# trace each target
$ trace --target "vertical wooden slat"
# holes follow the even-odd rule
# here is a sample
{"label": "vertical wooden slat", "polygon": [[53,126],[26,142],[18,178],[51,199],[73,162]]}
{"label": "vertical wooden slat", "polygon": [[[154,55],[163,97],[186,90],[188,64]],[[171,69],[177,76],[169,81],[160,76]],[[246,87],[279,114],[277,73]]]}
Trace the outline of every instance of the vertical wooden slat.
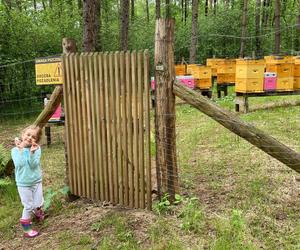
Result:
{"label": "vertical wooden slat", "polygon": [[91,141],[92,136],[91,117],[91,106],[90,89],[91,81],[89,71],[89,53],[86,53],[84,57],[85,67],[85,83],[84,81],[85,87],[84,85],[85,91],[86,112],[86,120],[85,118],[84,122],[86,125],[86,145],[85,143],[86,150],[85,154],[86,156],[87,162],[86,160],[87,166],[86,165],[87,172],[87,176],[88,198],[92,198],[93,191],[92,184],[93,180],[92,165],[92,160],[93,156],[92,151],[92,139]]}
{"label": "vertical wooden slat", "polygon": [[122,134],[121,125],[121,104],[120,83],[120,53],[115,51],[114,58],[115,80],[115,98],[116,108],[115,106],[116,114],[116,128],[117,150],[116,154],[117,160],[117,170],[118,176],[117,174],[118,186],[118,203],[122,205],[124,205],[123,184],[123,179],[122,158],[122,147],[121,138]]}
{"label": "vertical wooden slat", "polygon": [[116,97],[115,92],[115,85],[114,64],[114,53],[110,51],[109,56],[109,74],[110,98],[110,103],[111,123],[111,129],[112,149],[112,172],[113,184],[112,182],[113,190],[113,196],[112,201],[114,204],[118,203],[118,185],[117,160],[116,133],[116,114],[115,101]]}
{"label": "vertical wooden slat", "polygon": [[83,149],[82,136],[82,114],[80,98],[81,98],[81,84],[80,67],[80,63],[79,54],[75,54],[74,57],[75,79],[74,85],[75,99],[75,104],[76,102],[75,109],[76,114],[75,117],[75,124],[76,141],[75,139],[76,147],[76,160],[78,169],[77,170],[78,191],[78,195],[83,196],[84,196],[85,192],[84,183],[84,174],[83,170],[84,164],[82,156]]}
{"label": "vertical wooden slat", "polygon": [[90,179],[91,185],[90,183],[91,197],[89,197],[95,199],[100,196],[99,195],[98,191],[96,191],[95,187],[95,183],[97,179],[97,175],[98,173],[96,169],[96,160],[97,162],[96,155],[97,149],[98,147],[96,141],[96,137],[95,137],[97,133],[95,123],[96,116],[95,109],[95,82],[93,68],[94,70],[93,61],[94,53],[89,53],[87,58],[88,62],[88,66],[89,80],[87,83],[87,91],[88,89],[87,97],[89,106],[88,117],[88,122],[89,126],[88,131],[89,137],[88,135],[89,143],[89,150],[90,166],[89,164],[90,172]]}
{"label": "vertical wooden slat", "polygon": [[77,127],[77,115],[76,108],[77,110],[76,95],[76,89],[78,86],[77,87],[75,83],[76,77],[76,73],[75,56],[74,54],[70,54],[69,59],[70,63],[71,75],[71,81],[70,83],[72,91],[72,98],[70,104],[70,111],[72,115],[73,124],[73,128],[71,132],[72,140],[72,142],[74,149],[73,155],[71,156],[74,161],[73,166],[74,166],[73,173],[73,178],[76,184],[75,186],[75,190],[73,194],[77,195],[81,191],[80,187],[80,183],[78,178],[79,172],[78,150],[78,137],[73,135],[77,134],[76,131],[78,130]]}
{"label": "vertical wooden slat", "polygon": [[103,164],[102,163],[103,175],[103,180],[104,200],[109,201],[109,185],[108,156],[108,152],[107,131],[107,126],[108,120],[107,122],[106,107],[106,103],[105,92],[106,94],[105,77],[104,64],[105,62],[103,53],[100,53],[98,57],[99,66],[99,70],[100,98],[100,104],[101,126],[101,135],[102,139],[101,143]]}
{"label": "vertical wooden slat", "polygon": [[87,118],[87,110],[86,101],[87,103],[86,96],[86,91],[85,87],[86,85],[85,83],[87,79],[86,60],[86,53],[82,53],[80,57],[80,63],[81,69],[80,67],[81,81],[81,95],[82,121],[81,119],[82,125],[82,135],[83,151],[81,157],[83,157],[84,163],[84,174],[85,180],[84,178],[85,190],[85,195],[86,197],[90,197],[89,181],[89,172],[88,151],[88,145]]}
{"label": "vertical wooden slat", "polygon": [[75,72],[74,63],[74,54],[70,54],[68,57],[69,61],[70,73],[70,81],[68,84],[70,85],[70,89],[71,99],[69,99],[69,107],[68,109],[70,113],[71,119],[71,129],[70,133],[71,139],[68,143],[70,143],[72,148],[70,157],[68,157],[72,159],[72,164],[73,166],[72,171],[72,175],[74,192],[71,191],[71,193],[76,194],[78,193],[78,184],[77,180],[78,170],[78,163],[76,160],[76,150],[77,145],[76,140],[77,139],[74,135],[76,130],[76,114],[75,109],[76,111],[75,93],[75,86],[74,81],[75,83],[74,76]]}
{"label": "vertical wooden slat", "polygon": [[139,172],[138,163],[139,165],[138,158],[139,153],[138,150],[138,108],[137,89],[138,91],[137,84],[138,84],[137,77],[137,70],[136,53],[134,50],[131,55],[132,69],[132,106],[133,114],[132,112],[133,122],[133,158],[134,180],[134,203],[136,208],[138,207],[139,203],[138,204],[139,198]]}
{"label": "vertical wooden slat", "polygon": [[77,62],[79,58],[79,77],[78,82],[78,93],[77,100],[79,115],[80,116],[79,121],[79,135],[78,135],[80,139],[80,152],[81,172],[82,193],[83,197],[87,197],[87,186],[86,177],[87,173],[86,172],[85,151],[85,145],[84,147],[85,142],[84,138],[85,128],[85,124],[83,121],[85,120],[84,109],[85,102],[84,97],[84,72],[83,55],[81,54],[82,55],[78,55]]}
{"label": "vertical wooden slat", "polygon": [[152,192],[151,171],[151,167],[150,136],[150,84],[150,80],[149,75],[150,77],[149,66],[149,52],[147,49],[144,53],[144,96],[145,94],[144,102],[145,116],[144,114],[145,120],[145,151],[144,149],[145,157],[146,184],[147,200],[147,207],[150,211],[151,210],[152,206]]}
{"label": "vertical wooden slat", "polygon": [[96,184],[95,182],[96,195],[97,199],[101,201],[105,201],[104,200],[103,169],[102,146],[101,126],[103,114],[101,113],[100,106],[100,90],[101,92],[100,79],[101,79],[99,67],[99,53],[95,53],[93,59],[94,71],[95,87],[94,92],[95,90],[95,112],[94,116],[95,120],[95,136],[94,134],[96,148],[95,153],[96,153],[95,160],[95,172]]}
{"label": "vertical wooden slat", "polygon": [[107,167],[109,179],[108,181],[109,185],[108,184],[109,194],[109,201],[112,201],[114,196],[113,183],[112,161],[112,145],[111,136],[112,126],[111,121],[110,92],[111,92],[110,87],[109,80],[110,82],[109,75],[109,62],[108,53],[105,53],[104,56],[104,62],[103,60],[104,66],[104,72],[105,92],[105,101],[106,113],[107,129],[106,127],[107,135],[107,147],[108,165],[107,163],[108,169]]}
{"label": "vertical wooden slat", "polygon": [[120,52],[120,74],[121,96],[121,131],[123,132],[121,137],[122,143],[122,170],[123,176],[122,174],[123,183],[124,189],[123,187],[124,197],[124,205],[128,206],[129,204],[129,194],[128,173],[128,158],[127,137],[127,119],[126,98],[126,84],[125,63],[125,57],[124,52]]}
{"label": "vertical wooden slat", "polygon": [[139,208],[145,208],[145,195],[144,174],[144,118],[143,111],[144,113],[143,98],[143,90],[144,92],[143,85],[143,52],[139,50],[138,55],[137,61],[138,69],[138,88],[137,92],[138,108],[138,150],[139,153],[138,158],[138,164],[137,168],[139,169],[138,173],[139,189]]}
{"label": "vertical wooden slat", "polygon": [[129,192],[129,205],[130,207],[134,207],[134,187],[133,180],[134,182],[133,174],[134,176],[133,165],[133,140],[132,135],[133,137],[132,128],[133,130],[132,123],[132,88],[131,67],[131,57],[130,52],[126,52],[125,56],[126,64],[126,87],[127,93],[126,97],[127,119],[127,135],[128,141],[127,145],[128,149],[128,155],[127,166],[128,170]]}
{"label": "vertical wooden slat", "polygon": [[69,103],[70,103],[71,95],[71,87],[70,85],[71,81],[70,76],[70,72],[69,57],[67,56],[62,56],[63,68],[64,68],[63,75],[64,79],[63,90],[65,94],[64,95],[64,100],[65,108],[67,112],[65,112],[65,125],[67,149],[69,176],[67,176],[70,187],[71,194],[75,192],[74,183],[74,181],[72,177],[73,168],[72,153],[72,142],[71,144],[72,137],[71,139],[72,119],[71,112],[69,112],[70,108]]}

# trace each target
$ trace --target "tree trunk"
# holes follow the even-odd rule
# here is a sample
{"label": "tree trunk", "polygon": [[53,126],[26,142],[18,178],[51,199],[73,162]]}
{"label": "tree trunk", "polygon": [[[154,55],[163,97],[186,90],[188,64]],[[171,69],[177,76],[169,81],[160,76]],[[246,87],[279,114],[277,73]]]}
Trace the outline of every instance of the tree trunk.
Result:
{"label": "tree trunk", "polygon": [[155,5],[156,19],[158,19],[162,16],[161,15],[160,0],[155,0],[156,5]]}
{"label": "tree trunk", "polygon": [[244,57],[245,51],[245,39],[247,28],[247,20],[248,4],[248,0],[244,0],[243,3],[243,7],[242,22],[241,37],[240,54],[239,56],[242,58]]}
{"label": "tree trunk", "polygon": [[189,104],[196,108],[216,121],[234,133],[238,135],[246,140],[252,144],[286,165],[300,174],[300,154],[258,129],[251,125],[241,120],[237,116],[226,110],[221,108],[213,102],[206,98],[191,90],[180,83],[175,81],[173,88],[174,93],[179,97],[184,100]]}
{"label": "tree trunk", "polygon": [[275,23],[275,45],[274,52],[275,54],[279,54],[280,52],[280,46],[281,40],[280,42],[281,37],[280,24],[280,0],[275,0],[275,17],[274,15]]}
{"label": "tree trunk", "polygon": [[205,0],[205,16],[208,16],[208,0]]}
{"label": "tree trunk", "polygon": [[255,41],[256,49],[255,49],[257,57],[262,55],[261,48],[261,40],[260,36],[261,32],[261,17],[260,19],[261,13],[261,0],[256,0],[256,6],[255,23],[255,33],[256,37]]}
{"label": "tree trunk", "polygon": [[96,28],[99,27],[98,24],[99,20],[96,20],[96,17],[99,17],[99,15],[96,15],[96,11],[98,2],[98,0],[84,0],[83,3],[83,50],[86,52],[90,52],[95,51],[96,42],[97,38],[97,32]]}
{"label": "tree trunk", "polygon": [[298,14],[296,26],[296,31],[295,46],[295,50],[299,52],[300,52],[300,2],[299,0],[298,7]]}
{"label": "tree trunk", "polygon": [[101,33],[101,0],[96,0],[95,13],[95,21],[96,19],[95,26],[96,40],[95,49],[96,51],[100,51],[102,50]]}
{"label": "tree trunk", "polygon": [[148,24],[150,20],[149,13],[149,4],[148,0],[146,0],[146,12],[147,20]]}
{"label": "tree trunk", "polygon": [[135,2],[134,1],[136,0],[131,0],[131,10],[130,8],[131,12],[131,22],[133,23],[134,22],[135,14]]}
{"label": "tree trunk", "polygon": [[198,12],[199,0],[192,0],[192,28],[191,39],[190,56],[189,61],[192,65],[193,64],[196,62],[196,58],[198,39]]}
{"label": "tree trunk", "polygon": [[270,5],[270,0],[263,0],[263,18],[262,22],[263,22],[262,26],[265,28],[267,27],[269,19],[269,17],[270,9],[269,11]]}
{"label": "tree trunk", "polygon": [[166,10],[165,13],[165,17],[167,18],[171,18],[171,5],[170,1],[172,0],[165,0],[166,7],[165,10]]}
{"label": "tree trunk", "polygon": [[121,22],[120,29],[121,27],[120,34],[121,32],[120,39],[120,45],[121,45],[120,49],[124,51],[128,50],[128,39],[129,21],[129,0],[121,0]]}
{"label": "tree trunk", "polygon": [[213,12],[215,16],[216,15],[217,9],[217,0],[213,0],[213,6],[214,4],[213,8]]}
{"label": "tree trunk", "polygon": [[185,2],[185,12],[184,19],[185,25],[187,20],[188,14],[188,6],[189,2],[188,1],[190,0],[184,0]]}
{"label": "tree trunk", "polygon": [[33,1],[33,5],[35,12],[37,9],[37,5],[36,0]]}
{"label": "tree trunk", "polygon": [[174,27],[175,19],[158,19],[156,22],[155,49],[155,81],[156,85],[155,94],[156,101],[155,112],[156,149],[156,167],[157,171],[158,193],[160,197],[165,193],[168,193],[173,201],[178,187],[178,177],[176,153],[175,112],[175,97],[172,89],[175,78],[174,61]]}

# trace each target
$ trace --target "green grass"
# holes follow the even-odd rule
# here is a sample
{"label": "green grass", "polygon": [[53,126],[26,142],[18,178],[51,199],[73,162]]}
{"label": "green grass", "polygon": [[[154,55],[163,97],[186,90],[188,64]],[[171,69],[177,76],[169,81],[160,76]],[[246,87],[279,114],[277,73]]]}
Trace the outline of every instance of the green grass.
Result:
{"label": "green grass", "polygon": [[[300,249],[300,207],[298,174],[236,135],[226,129],[213,120],[187,104],[176,105],[176,121],[177,155],[180,179],[181,202],[177,205],[160,204],[167,213],[158,213],[118,208],[102,208],[99,204],[82,199],[73,203],[67,203],[59,192],[64,186],[65,155],[63,142],[64,134],[63,128],[53,128],[53,143],[50,147],[42,146],[42,166],[44,173],[44,191],[51,190],[58,193],[52,200],[49,209],[49,216],[40,228],[45,234],[38,240],[42,249],[50,242],[58,249],[192,249]],[[285,101],[299,101],[298,95],[288,97],[271,97],[249,98],[250,108],[255,107],[255,111],[245,114],[237,114],[240,118],[267,133],[300,153],[300,125],[299,121],[300,109],[296,106],[279,107]],[[0,183],[0,241],[8,245],[22,242],[18,234],[19,227],[18,222],[22,209],[14,183],[4,184]],[[15,119],[0,124],[0,137],[7,149],[11,140],[20,130],[31,122],[32,118],[19,120]],[[233,88],[229,88],[229,97],[219,99],[213,98],[214,102],[229,110],[234,111]],[[151,149],[153,158],[155,153],[154,132],[151,141]],[[274,107],[265,108],[266,103],[272,103]],[[160,203],[156,201],[154,206]]]}

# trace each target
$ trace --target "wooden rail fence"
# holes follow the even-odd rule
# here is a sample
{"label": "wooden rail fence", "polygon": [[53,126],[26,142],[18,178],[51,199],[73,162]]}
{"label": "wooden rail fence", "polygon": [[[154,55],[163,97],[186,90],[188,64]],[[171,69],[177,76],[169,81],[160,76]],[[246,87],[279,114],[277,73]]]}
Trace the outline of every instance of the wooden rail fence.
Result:
{"label": "wooden rail fence", "polygon": [[149,52],[147,51],[120,52],[69,54],[63,56],[64,86],[64,98],[66,125],[66,142],[68,159],[69,179],[71,193],[80,196],[102,201],[106,201],[134,208],[151,208],[151,190],[150,137],[150,103]]}

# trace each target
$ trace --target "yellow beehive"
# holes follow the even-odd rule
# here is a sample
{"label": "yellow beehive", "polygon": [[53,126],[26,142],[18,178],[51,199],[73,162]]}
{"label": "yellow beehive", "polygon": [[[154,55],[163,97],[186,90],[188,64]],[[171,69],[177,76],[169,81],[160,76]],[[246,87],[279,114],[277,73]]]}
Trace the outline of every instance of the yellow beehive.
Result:
{"label": "yellow beehive", "polygon": [[211,79],[212,75],[212,72],[211,67],[206,66],[202,65],[198,67],[199,77],[199,79]]}
{"label": "yellow beehive", "polygon": [[227,81],[227,74],[217,74],[217,84],[220,84],[228,82]]}
{"label": "yellow beehive", "polygon": [[178,76],[186,75],[186,66],[185,64],[181,64],[179,65],[175,65],[175,74]]}
{"label": "yellow beehive", "polygon": [[272,64],[266,64],[266,71],[269,72],[276,72],[278,78],[282,78],[293,77],[294,75],[294,64],[292,63],[274,63]]}
{"label": "yellow beehive", "polygon": [[294,77],[300,77],[300,57],[295,57],[294,60]]}
{"label": "yellow beehive", "polygon": [[262,78],[236,78],[235,85],[235,92],[244,93],[263,92],[263,83],[264,79]]}
{"label": "yellow beehive", "polygon": [[236,62],[236,78],[259,78],[259,79],[264,77],[265,60],[251,60],[237,59]]}
{"label": "yellow beehive", "polygon": [[234,59],[225,59],[224,61],[219,63],[219,65],[217,69],[217,74],[235,74],[236,68],[236,60]]}
{"label": "yellow beehive", "polygon": [[294,87],[293,85],[294,90],[299,90],[300,88],[300,77],[294,77]]}
{"label": "yellow beehive", "polygon": [[217,69],[221,63],[222,64],[225,60],[225,59],[214,58],[210,58],[206,60],[206,65],[211,67],[212,71],[212,76],[217,76]]}
{"label": "yellow beehive", "polygon": [[294,59],[293,56],[281,56],[271,55],[269,56],[264,56],[264,57],[266,64],[287,63],[293,63]]}
{"label": "yellow beehive", "polygon": [[205,79],[196,79],[196,87],[200,88],[201,89],[210,89],[212,86],[212,80],[211,78],[207,78]]}
{"label": "yellow beehive", "polygon": [[283,78],[277,78],[276,86],[276,90],[279,91],[292,91],[294,87],[294,77],[287,77]]}
{"label": "yellow beehive", "polygon": [[195,78],[195,74],[196,76],[198,71],[199,65],[197,64],[188,64],[187,67],[187,74],[193,75]]}

